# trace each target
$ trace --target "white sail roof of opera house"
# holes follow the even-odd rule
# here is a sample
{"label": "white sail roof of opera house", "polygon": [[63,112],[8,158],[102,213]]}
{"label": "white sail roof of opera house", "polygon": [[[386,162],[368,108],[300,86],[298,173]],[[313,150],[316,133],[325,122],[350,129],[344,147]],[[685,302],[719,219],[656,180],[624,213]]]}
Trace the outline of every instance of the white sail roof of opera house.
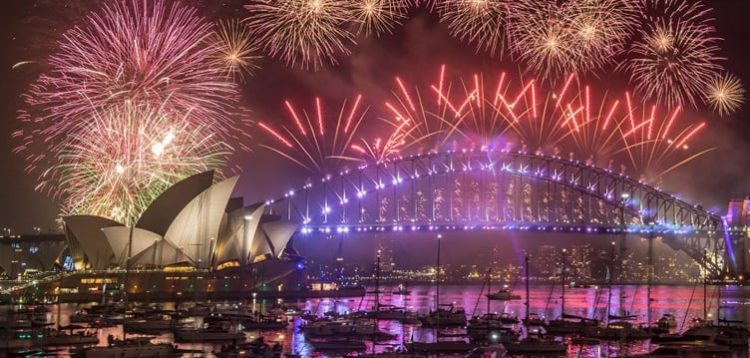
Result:
{"label": "white sail roof of opera house", "polygon": [[227,212],[228,203],[239,178],[235,176],[211,185],[214,176],[212,171],[192,176],[176,184],[161,195],[145,211],[133,229],[108,219],[94,216],[72,216],[64,218],[68,240],[77,268],[105,269],[109,267],[122,267],[127,264],[128,244],[132,234],[131,265],[138,267],[184,264],[205,268],[215,263],[234,261],[244,264],[270,257],[280,258],[287,244],[296,231],[297,224],[282,221],[276,216],[264,215],[265,203],[259,203]]}
{"label": "white sail roof of opera house", "polygon": [[191,258],[194,264],[210,264],[211,245],[218,239],[220,226],[227,204],[239,177],[235,176],[214,185],[193,199],[188,205],[183,208],[169,227],[164,237],[168,241],[172,243],[183,251],[187,257]]}

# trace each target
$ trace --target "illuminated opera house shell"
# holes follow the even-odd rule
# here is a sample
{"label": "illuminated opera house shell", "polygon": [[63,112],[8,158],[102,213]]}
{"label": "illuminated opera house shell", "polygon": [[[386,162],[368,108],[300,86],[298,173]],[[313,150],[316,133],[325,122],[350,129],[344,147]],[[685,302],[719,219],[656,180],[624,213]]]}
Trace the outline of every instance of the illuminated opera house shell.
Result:
{"label": "illuminated opera house shell", "polygon": [[192,176],[177,183],[160,195],[145,211],[132,229],[117,222],[101,217],[81,215],[64,217],[66,235],[70,252],[77,269],[102,269],[125,266],[129,252],[128,244],[132,234],[131,267],[160,267],[176,265],[188,265],[198,268],[207,268],[229,263],[244,264],[256,262],[271,258],[281,258],[288,243],[297,228],[294,223],[282,221],[277,217],[263,214],[266,204],[261,203],[244,207],[234,204],[230,197],[238,180],[236,176],[213,184],[214,172],[210,171]]}

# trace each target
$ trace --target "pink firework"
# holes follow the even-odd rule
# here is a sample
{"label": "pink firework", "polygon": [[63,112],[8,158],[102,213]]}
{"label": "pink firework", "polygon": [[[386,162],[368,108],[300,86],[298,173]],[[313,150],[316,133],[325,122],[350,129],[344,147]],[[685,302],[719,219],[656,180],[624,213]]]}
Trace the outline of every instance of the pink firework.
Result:
{"label": "pink firework", "polygon": [[65,33],[59,44],[59,50],[48,59],[50,70],[41,76],[25,96],[31,119],[36,122],[43,122],[45,128],[41,134],[49,137],[62,136],[77,131],[92,114],[92,109],[102,109],[109,105],[127,100],[157,105],[168,101],[175,110],[196,112],[209,125],[217,125],[219,131],[229,123],[228,105],[238,98],[237,87],[225,78],[220,67],[210,64],[215,51],[204,42],[212,33],[212,25],[196,15],[196,9],[160,0],[159,1],[107,2],[100,11],[90,14],[84,24]]}
{"label": "pink firework", "polygon": [[[165,0],[128,2],[108,2],[99,10],[88,15],[83,23],[66,32],[58,44],[58,50],[47,59],[49,70],[39,77],[24,96],[27,106],[19,115],[22,127],[12,135],[21,143],[14,149],[27,160],[27,171],[40,171],[40,189],[53,192],[59,189],[51,187],[60,183],[85,183],[70,179],[82,175],[74,171],[75,167],[67,166],[65,171],[54,174],[49,171],[62,166],[65,159],[76,155],[79,159],[91,152],[71,153],[71,140],[104,148],[108,143],[96,141],[105,140],[93,125],[102,114],[115,112],[124,105],[155,108],[188,121],[182,128],[188,132],[197,128],[210,129],[212,140],[204,142],[235,142],[246,135],[244,113],[237,111],[239,96],[237,88],[212,58],[216,51],[206,40],[212,33],[212,25],[198,16],[195,9]],[[79,187],[72,189],[78,192],[92,191],[96,188]],[[112,115],[105,118],[117,120],[125,117]],[[191,169],[172,177],[191,174]],[[196,163],[196,168],[213,166]],[[64,206],[78,206],[67,201]],[[58,178],[50,181],[50,174]],[[240,148],[248,149],[240,142]]]}
{"label": "pink firework", "polygon": [[312,111],[301,110],[290,101],[285,101],[284,106],[289,120],[287,125],[276,126],[264,121],[257,123],[262,131],[266,133],[270,140],[268,144],[261,144],[261,146],[313,173],[329,174],[339,171],[348,163],[356,163],[360,161],[359,157],[352,153],[352,145],[355,145],[362,122],[365,117],[366,109],[363,109],[362,96],[358,95],[353,101],[345,101],[334,116],[330,116],[324,107],[323,100],[317,96],[314,100]]}

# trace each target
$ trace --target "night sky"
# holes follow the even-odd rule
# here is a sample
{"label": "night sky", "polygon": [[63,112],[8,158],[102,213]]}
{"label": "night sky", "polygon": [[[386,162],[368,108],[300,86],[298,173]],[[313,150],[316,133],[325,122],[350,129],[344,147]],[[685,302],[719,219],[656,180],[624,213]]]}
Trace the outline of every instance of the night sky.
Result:
{"label": "night sky", "polygon": [[[451,37],[435,16],[422,9],[412,10],[408,21],[391,35],[386,34],[378,38],[359,39],[351,57],[340,58],[340,64],[317,72],[291,70],[278,60],[264,59],[261,63],[262,68],[242,86],[244,101],[252,110],[254,119],[270,121],[287,119],[280,117],[282,101],[287,98],[306,104],[316,95],[333,104],[363,92],[374,106],[390,92],[394,75],[398,75],[416,82],[434,78],[440,65],[444,63],[455,73],[495,72],[501,69],[514,70],[518,67],[510,62],[475,54],[473,46],[463,44]],[[35,191],[36,177],[24,172],[25,161],[12,153],[11,132],[19,126],[15,114],[21,105],[20,95],[42,70],[40,66],[31,65],[11,71],[12,64],[27,60],[42,61],[54,48],[54,41],[67,28],[81,19],[88,9],[95,8],[96,0],[69,1],[65,0],[4,0],[0,6],[0,31],[3,51],[0,55],[0,155],[1,170],[0,181],[0,227],[10,227],[17,233],[31,232],[33,227],[52,228],[58,213],[57,203],[45,194]],[[723,211],[729,199],[750,194],[750,117],[750,108],[747,104],[729,119],[721,119],[707,112],[703,114],[711,127],[703,141],[704,146],[718,149],[666,177],[662,187],[670,192],[679,194],[690,201]],[[233,159],[244,169],[236,194],[246,196],[246,201],[270,199],[269,193],[281,193],[302,183],[309,175],[296,170],[289,164],[257,147],[253,153],[244,153]],[[726,70],[740,77],[747,88],[750,84],[750,51],[747,46],[750,33],[747,16],[750,12],[750,0],[712,0],[703,2],[713,8],[719,35],[726,39],[720,44]],[[210,20],[243,15],[242,1],[191,0]],[[611,90],[623,85],[622,73],[611,77]],[[279,187],[279,173],[291,178],[285,187]],[[613,72],[607,69],[600,76],[600,80]]]}

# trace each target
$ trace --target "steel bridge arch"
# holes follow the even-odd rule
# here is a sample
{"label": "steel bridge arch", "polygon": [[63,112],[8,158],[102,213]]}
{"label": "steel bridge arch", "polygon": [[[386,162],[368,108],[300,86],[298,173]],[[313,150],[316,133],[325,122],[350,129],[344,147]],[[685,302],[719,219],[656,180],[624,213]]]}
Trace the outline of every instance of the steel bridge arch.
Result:
{"label": "steel bridge arch", "polygon": [[304,234],[315,233],[375,232],[413,230],[460,230],[465,229],[510,230],[587,233],[623,233],[664,237],[672,248],[682,250],[715,273],[723,272],[725,263],[714,260],[704,260],[707,249],[717,257],[725,252],[726,241],[722,236],[726,229],[722,217],[626,175],[575,160],[520,151],[494,150],[464,150],[439,152],[402,157],[375,165],[365,165],[311,182],[299,189],[287,192],[284,197],[266,202],[269,211],[301,224],[300,232]]}

